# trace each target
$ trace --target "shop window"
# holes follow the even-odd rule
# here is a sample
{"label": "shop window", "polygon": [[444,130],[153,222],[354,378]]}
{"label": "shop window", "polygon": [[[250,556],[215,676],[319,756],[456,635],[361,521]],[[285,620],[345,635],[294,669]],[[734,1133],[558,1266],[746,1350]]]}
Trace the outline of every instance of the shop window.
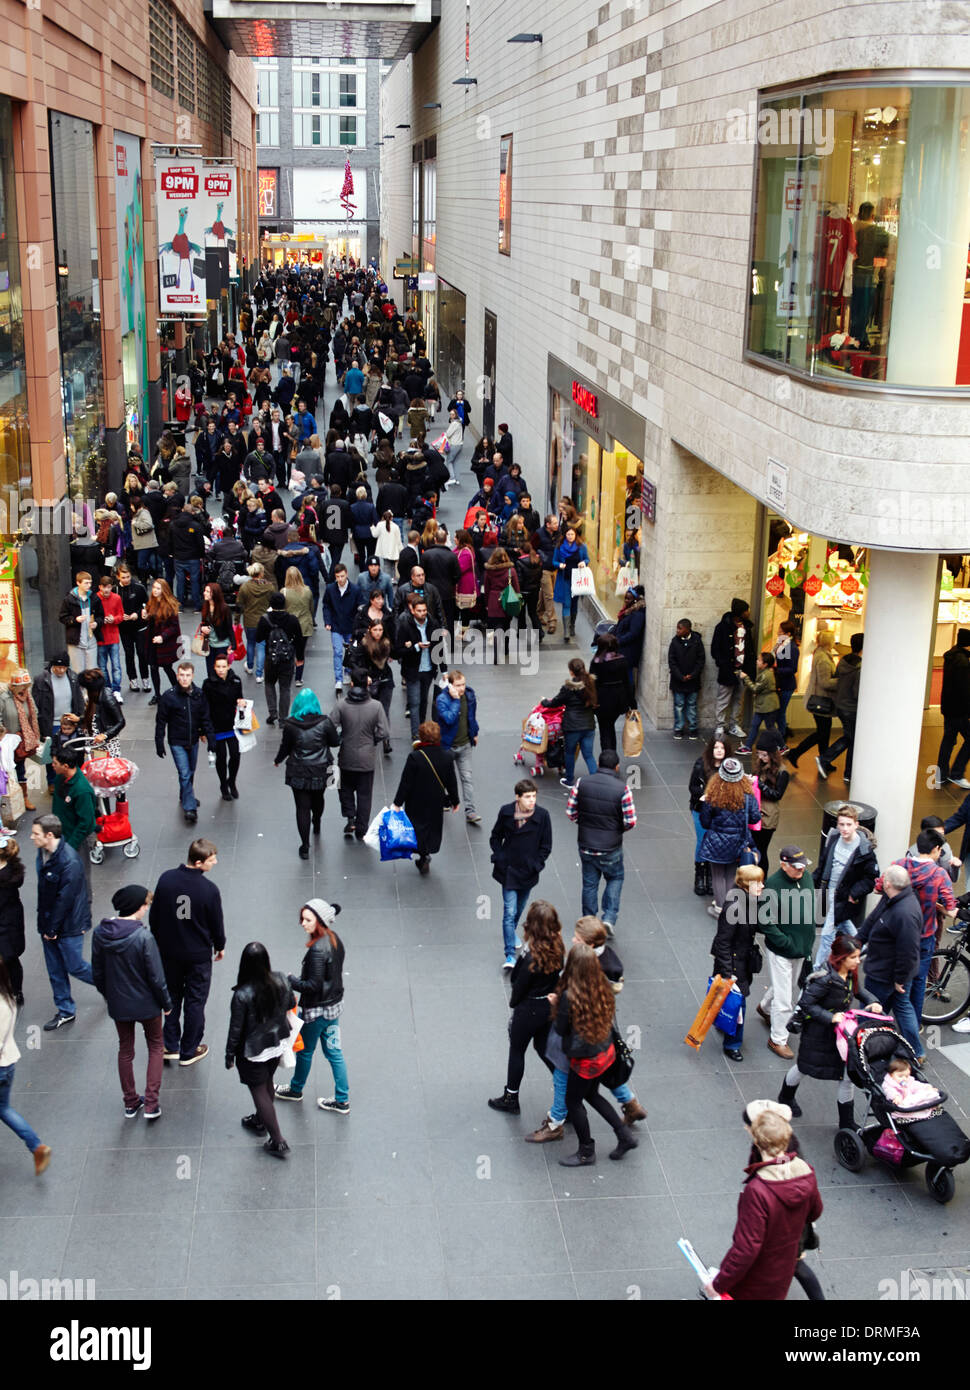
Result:
{"label": "shop window", "polygon": [[171,98],[175,95],[173,53],[173,14],[169,5],[162,0],[149,0],[149,50],[151,86],[165,96]]}
{"label": "shop window", "polygon": [[511,189],[512,167],[512,146],[513,138],[511,134],[501,137],[500,148],[499,209],[499,252],[506,255],[511,255]]}
{"label": "shop window", "polygon": [[748,351],[794,372],[847,386],[883,383],[904,387],[946,389],[970,387],[970,138],[970,86],[936,86],[927,84],[795,91],[761,100],[757,115],[736,112],[727,137],[757,141],[758,158],[748,332]]}

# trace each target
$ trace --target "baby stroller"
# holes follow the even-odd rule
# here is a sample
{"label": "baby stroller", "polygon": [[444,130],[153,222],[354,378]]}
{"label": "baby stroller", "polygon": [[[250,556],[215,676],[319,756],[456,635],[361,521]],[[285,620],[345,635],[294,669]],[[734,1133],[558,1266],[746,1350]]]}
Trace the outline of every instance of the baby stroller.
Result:
{"label": "baby stroller", "polygon": [[521,765],[529,758],[534,762],[531,771],[533,776],[543,776],[546,767],[558,769],[564,765],[564,744],[561,725],[565,706],[545,707],[537,705],[523,721],[521,746],[514,756],[514,763]]}
{"label": "baby stroller", "polygon": [[833,1145],[838,1162],[850,1171],[861,1172],[867,1152],[896,1167],[909,1167],[926,1163],[925,1182],[931,1196],[942,1205],[952,1200],[956,1187],[952,1169],[970,1159],[970,1140],[943,1107],[948,1095],[940,1090],[938,1102],[928,1107],[926,1100],[909,1107],[894,1105],[881,1090],[890,1060],[897,1056],[908,1062],[914,1079],[927,1082],[911,1046],[896,1030],[892,1016],[849,1010],[837,1028],[837,1046],[846,1063],[848,1077],[868,1098],[862,1124],[838,1130]]}
{"label": "baby stroller", "polygon": [[70,740],[72,745],[83,747],[86,757],[81,770],[96,794],[98,806],[97,822],[97,839],[88,852],[92,864],[99,864],[103,861],[106,847],[122,847],[124,856],[133,859],[140,854],[140,844],[130,824],[127,794],[128,789],[137,776],[139,769],[132,761],[118,756],[96,757],[91,755],[101,751],[102,745],[95,745],[90,737]]}

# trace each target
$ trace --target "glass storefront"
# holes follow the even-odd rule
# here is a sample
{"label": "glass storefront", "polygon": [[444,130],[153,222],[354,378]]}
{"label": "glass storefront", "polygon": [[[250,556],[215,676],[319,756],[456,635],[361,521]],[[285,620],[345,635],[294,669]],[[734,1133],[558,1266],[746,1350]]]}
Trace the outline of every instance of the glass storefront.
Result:
{"label": "glass storefront", "polygon": [[456,390],[465,387],[465,335],[466,297],[464,293],[439,278],[439,317],[437,354],[436,359],[437,367],[437,379],[444,403],[453,396]]}
{"label": "glass storefront", "polygon": [[748,351],[792,370],[821,380],[943,389],[970,386],[970,86],[909,85],[823,86],[765,99],[736,123],[759,145],[748,330]]}
{"label": "glass storefront", "polygon": [[60,344],[65,451],[70,495],[91,498],[103,495],[105,484],[105,419],[95,175],[94,131],[91,123],[52,111],[49,116]]}
{"label": "glass storefront", "polygon": [[644,462],[617,440],[607,434],[602,442],[577,422],[572,401],[553,391],[550,445],[548,510],[555,512],[562,497],[568,496],[583,520],[583,540],[589,552],[595,580],[597,603],[609,615],[615,618],[622,604],[622,591],[617,593],[619,572],[630,559],[639,572],[640,502]]}
{"label": "glass storefront", "polygon": [[114,139],[116,219],[120,268],[122,355],[126,436],[126,445],[140,444],[143,457],[149,459],[148,382],[148,347],[146,325],[146,305],[143,219],[144,213],[139,138],[116,131]]}

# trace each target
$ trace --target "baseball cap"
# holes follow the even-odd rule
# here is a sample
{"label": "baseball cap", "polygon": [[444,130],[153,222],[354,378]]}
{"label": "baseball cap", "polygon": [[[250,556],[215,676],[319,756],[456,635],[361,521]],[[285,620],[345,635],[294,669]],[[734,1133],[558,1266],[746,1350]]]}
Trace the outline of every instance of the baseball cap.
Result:
{"label": "baseball cap", "polygon": [[808,868],[812,862],[799,847],[794,845],[789,845],[782,848],[779,855],[780,861],[796,867]]}

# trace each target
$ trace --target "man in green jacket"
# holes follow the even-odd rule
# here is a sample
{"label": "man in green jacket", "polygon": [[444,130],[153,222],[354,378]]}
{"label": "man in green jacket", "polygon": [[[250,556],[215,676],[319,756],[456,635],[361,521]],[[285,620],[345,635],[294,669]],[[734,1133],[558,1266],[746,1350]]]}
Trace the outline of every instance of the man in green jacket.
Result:
{"label": "man in green jacket", "polygon": [[759,921],[764,934],[770,985],[756,1011],[770,1029],[768,1048],[782,1058],[791,1059],[795,1054],[788,1044],[788,1025],[798,997],[798,981],[804,959],[810,957],[815,940],[816,918],[815,892],[811,879],[803,883],[803,876],[810,862],[798,846],[789,845],[780,850],[778,870],[767,879],[759,907]]}
{"label": "man in green jacket", "polygon": [[52,812],[62,823],[64,840],[79,854],[84,868],[89,900],[91,896],[91,865],[89,850],[97,832],[97,805],[95,792],[80,769],[82,755],[76,748],[66,748],[52,756],[52,766],[55,776],[53,791]]}

